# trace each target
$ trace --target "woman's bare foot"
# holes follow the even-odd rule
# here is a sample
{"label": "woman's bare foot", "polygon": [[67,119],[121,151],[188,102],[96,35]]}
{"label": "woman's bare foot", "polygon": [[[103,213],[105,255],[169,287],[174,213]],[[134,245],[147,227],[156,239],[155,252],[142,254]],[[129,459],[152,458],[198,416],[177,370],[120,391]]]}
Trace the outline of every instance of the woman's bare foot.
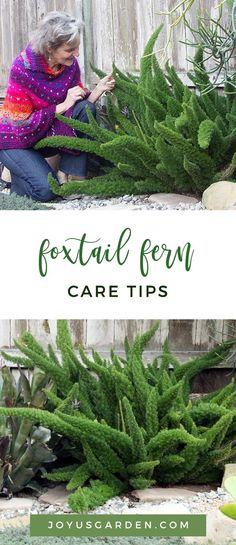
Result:
{"label": "woman's bare foot", "polygon": [[68,177],[68,181],[84,181],[88,178],[86,177],[82,177],[74,175],[69,174]]}
{"label": "woman's bare foot", "polygon": [[60,185],[62,185],[68,182],[73,180],[74,181],[83,181],[87,180],[87,177],[82,177],[74,175],[68,174],[65,173],[59,170],[58,169],[57,175]]}
{"label": "woman's bare foot", "polygon": [[57,172],[57,177],[59,181],[60,185],[64,185],[63,184],[68,182],[68,174],[65,173],[59,170]]}

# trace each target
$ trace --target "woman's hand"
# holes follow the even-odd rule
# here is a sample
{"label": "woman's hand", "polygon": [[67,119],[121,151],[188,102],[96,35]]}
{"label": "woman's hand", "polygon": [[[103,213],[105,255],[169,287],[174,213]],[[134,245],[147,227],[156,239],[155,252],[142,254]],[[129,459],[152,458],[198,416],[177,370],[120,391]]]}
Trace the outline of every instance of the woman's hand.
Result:
{"label": "woman's hand", "polygon": [[108,92],[113,90],[115,86],[115,81],[112,74],[106,76],[100,80],[98,84],[97,85],[97,89],[102,92],[100,93]]}
{"label": "woman's hand", "polygon": [[73,106],[79,100],[83,100],[85,97],[86,93],[84,89],[79,86],[76,86],[68,90],[67,95],[67,96],[64,103],[67,107],[67,109],[68,109]]}
{"label": "woman's hand", "polygon": [[66,98],[64,102],[56,106],[56,113],[61,114],[68,110],[69,108],[73,107],[76,102],[85,98],[86,94],[85,90],[79,86],[76,86],[68,90]]}
{"label": "woman's hand", "polygon": [[97,85],[88,98],[89,102],[95,103],[100,97],[104,92],[110,92],[114,89],[115,85],[115,81],[112,74],[110,74],[99,81]]}

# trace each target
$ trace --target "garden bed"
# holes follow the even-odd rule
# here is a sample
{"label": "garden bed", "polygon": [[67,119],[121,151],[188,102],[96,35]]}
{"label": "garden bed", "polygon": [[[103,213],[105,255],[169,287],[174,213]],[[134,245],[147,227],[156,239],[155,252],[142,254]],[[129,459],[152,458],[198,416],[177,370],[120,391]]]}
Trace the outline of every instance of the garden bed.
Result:
{"label": "garden bed", "polygon": [[[153,488],[146,491],[139,491],[140,501],[131,494],[125,494],[110,500],[103,505],[91,511],[92,514],[115,514],[119,515],[156,514],[206,514],[209,521],[216,520],[216,527],[218,527],[218,519],[219,507],[230,499],[227,493],[221,488],[206,486],[193,486],[187,485],[183,487],[177,485],[174,489],[170,487],[162,488]],[[20,493],[15,499],[14,503],[15,507],[11,511],[11,500],[7,501],[9,508],[4,500],[0,499],[0,543],[8,544],[7,539],[13,538],[13,544],[17,532],[19,532],[17,544],[40,544],[43,539],[45,544],[47,538],[35,538],[29,541],[29,514],[67,514],[72,512],[67,503],[65,487],[59,485],[58,487],[43,490],[43,494],[38,497]],[[182,545],[185,541],[179,538],[145,538],[145,544],[150,541],[150,545]],[[216,528],[210,526],[207,540],[201,538],[191,539],[191,543],[208,543],[212,538],[215,545],[216,545],[215,536]],[[144,538],[119,538],[119,544],[128,544],[144,543]],[[227,533],[232,531],[232,522],[224,518],[224,535],[227,539],[219,545],[224,545],[228,544]],[[75,543],[100,543],[100,539],[88,538],[76,538]],[[32,500],[32,507],[24,507],[24,501]],[[103,537],[103,543],[113,543],[113,539]],[[2,511],[3,501],[6,509]],[[58,544],[63,542],[58,539]],[[70,544],[74,542],[71,538]]]}

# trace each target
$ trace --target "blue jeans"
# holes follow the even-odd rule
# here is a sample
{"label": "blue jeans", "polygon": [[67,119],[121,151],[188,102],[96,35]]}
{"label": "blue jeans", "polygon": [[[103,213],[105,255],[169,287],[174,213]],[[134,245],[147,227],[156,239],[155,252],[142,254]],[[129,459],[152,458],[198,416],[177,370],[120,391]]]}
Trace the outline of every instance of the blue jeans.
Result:
{"label": "blue jeans", "polygon": [[[51,148],[43,149],[38,151],[31,148],[29,149],[16,149],[0,150],[0,162],[10,171],[12,180],[11,187],[11,193],[16,193],[17,195],[30,197],[34,200],[43,202],[52,200],[55,196],[52,191],[48,183],[48,174],[52,173],[55,179],[57,179],[56,173],[49,165],[44,157],[49,157],[57,154],[59,150]],[[59,169],[68,174],[72,174],[78,176],[85,177],[87,173],[87,153],[82,152],[77,156],[64,152],[60,152],[60,160]],[[96,110],[95,105],[86,100],[83,100],[76,103],[73,109],[72,118],[77,119],[88,124],[88,119],[85,108],[89,106],[94,116],[96,116]],[[85,134],[77,133],[81,137],[87,137]]]}

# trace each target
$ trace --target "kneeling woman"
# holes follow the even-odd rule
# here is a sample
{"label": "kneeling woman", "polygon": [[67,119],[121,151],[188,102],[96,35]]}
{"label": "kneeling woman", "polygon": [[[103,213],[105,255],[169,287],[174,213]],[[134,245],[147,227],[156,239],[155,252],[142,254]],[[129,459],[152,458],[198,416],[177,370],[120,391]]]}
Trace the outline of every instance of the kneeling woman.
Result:
{"label": "kneeling woman", "polygon": [[[11,191],[19,195],[25,195],[39,201],[48,201],[55,198],[48,183],[48,173],[52,172],[56,178],[55,172],[44,157],[56,154],[55,150],[34,150],[33,146],[42,138],[55,135],[68,136],[78,136],[73,129],[56,119],[55,114],[61,114],[84,122],[88,122],[86,107],[89,106],[93,114],[96,115],[95,102],[104,92],[112,90],[115,82],[110,75],[102,79],[91,93],[82,85],[80,77],[80,71],[77,59],[80,40],[80,22],[64,12],[51,12],[46,15],[33,35],[30,43],[22,53],[13,61],[7,91],[0,118],[0,161],[10,170],[12,180]],[[66,175],[72,175],[78,179],[85,179],[87,172],[87,153],[82,153],[75,155],[65,151],[60,152],[59,170]]]}

